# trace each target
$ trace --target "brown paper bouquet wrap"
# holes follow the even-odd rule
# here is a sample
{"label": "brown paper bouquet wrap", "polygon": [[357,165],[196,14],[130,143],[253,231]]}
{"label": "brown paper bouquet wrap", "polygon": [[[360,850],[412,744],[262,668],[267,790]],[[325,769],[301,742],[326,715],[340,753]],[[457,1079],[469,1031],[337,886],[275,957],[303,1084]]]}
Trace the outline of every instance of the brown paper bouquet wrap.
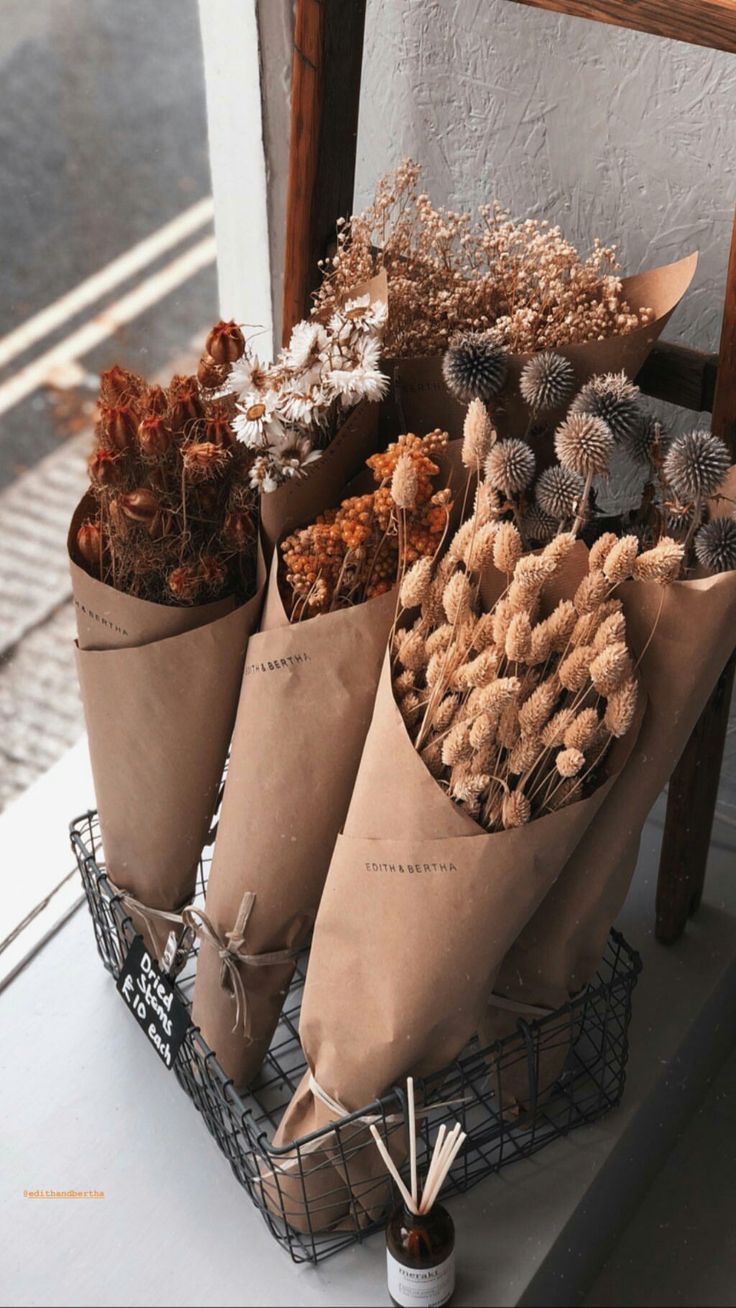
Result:
{"label": "brown paper bouquet wrap", "polygon": [[[394,700],[387,657],[344,831],[337,843],[316,923],[299,1031],[310,1068],[289,1106],[273,1143],[280,1146],[330,1124],[336,1115],[325,1099],[336,1100],[348,1113],[368,1104],[409,1073],[426,1077],[452,1062],[478,1027],[496,971],[516,936],[544,897],[606,799],[634,743],[636,726],[614,748],[607,761],[608,778],[590,797],[519,829],[489,834],[448,799],[430,775],[413,746]],[[385,1197],[385,1173],[363,1125],[364,1149],[356,1138],[350,1180],[359,1218],[364,1224],[376,1218]],[[333,1178],[334,1195],[326,1215],[340,1221],[337,1178]],[[325,1166],[314,1173],[325,1184],[328,1145]],[[336,1154],[331,1161],[339,1176],[341,1163]],[[283,1194],[288,1170],[278,1180]]]}
{"label": "brown paper bouquet wrap", "polygon": [[257,623],[263,592],[263,562],[255,596],[237,607],[233,598],[193,607],[177,607],[149,602],[118,591],[87,574],[75,558],[74,543],[78,527],[90,511],[85,497],[74,515],[69,537],[70,568],[78,631],[76,661],[87,730],[107,874],[153,954],[160,959],[170,931],[181,929],[166,916],[177,913],[193,894],[198,860],[211,823],[236,712],[248,637]]}
{"label": "brown paper bouquet wrap", "polygon": [[[538,909],[525,926],[504,959],[494,987],[504,1007],[490,1003],[478,1032],[483,1045],[512,1031],[528,1006],[556,1010],[591,980],[603,954],[608,933],[625,900],[637,860],[643,824],[679,758],[718,677],[733,650],[736,639],[736,571],[708,577],[674,582],[663,592],[655,583],[631,580],[620,589],[632,649],[641,655],[638,672],[647,700],[640,736],[625,766],[597,816]],[[550,1060],[540,1079],[540,1090],[549,1089],[562,1069]],[[528,1083],[521,1072],[517,1084],[506,1088],[523,1105],[528,1097]]]}
{"label": "brown paper bouquet wrap", "polygon": [[[395,607],[395,595],[388,593],[353,607],[290,625],[279,592],[274,558],[261,630],[250,640],[205,910],[215,932],[202,939],[193,1002],[193,1020],[237,1087],[247,1085],[261,1065],[277,1023],[294,968],[289,952],[304,945],[311,931],[335,838],[344,820],[373,705],[384,650]],[[279,960],[264,966],[246,962],[240,967],[246,1023],[237,1022],[237,993],[231,973],[223,972],[217,938],[226,942],[235,930],[244,896],[255,896],[243,940],[249,958],[287,951]]]}
{"label": "brown paper bouquet wrap", "polygon": [[[578,387],[597,374],[625,372],[631,379],[637,375],[651,350],[692,281],[697,264],[697,252],[678,261],[622,279],[622,295],[634,311],[648,307],[655,315],[653,320],[624,335],[555,347],[555,353],[564,357],[573,365]],[[441,426],[453,436],[460,435],[466,407],[451,395],[443,378],[442,355],[426,357],[390,359],[384,366],[391,380],[393,400],[397,409],[397,421],[408,430],[425,430],[427,423]],[[532,356],[528,354],[508,355],[507,373],[503,389],[493,404],[494,423],[502,436],[523,436],[528,427],[529,413],[520,396],[518,383],[523,368]],[[548,418],[553,425],[556,415],[553,411]]]}

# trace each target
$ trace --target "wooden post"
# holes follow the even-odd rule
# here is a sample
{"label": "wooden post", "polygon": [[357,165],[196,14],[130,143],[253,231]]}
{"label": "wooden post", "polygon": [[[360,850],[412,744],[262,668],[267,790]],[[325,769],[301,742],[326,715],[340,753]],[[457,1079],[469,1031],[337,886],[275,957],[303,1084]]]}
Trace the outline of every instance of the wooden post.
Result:
{"label": "wooden post", "polygon": [[296,0],[292,78],[291,129],[287,213],[283,316],[283,339],[287,341],[292,327],[308,310],[310,295],[319,283],[318,260],[325,256],[338,216],[348,216],[352,211],[366,0]]}
{"label": "wooden post", "polygon": [[519,3],[560,13],[584,18],[726,51],[732,53],[736,52],[736,14],[732,0],[515,0]]}
{"label": "wooden post", "polygon": [[[657,890],[656,913],[656,936],[662,943],[672,943],[682,935],[689,914],[697,909],[702,895],[736,666],[736,657],[732,657],[727,664],[670,780]],[[733,456],[736,445],[736,219],[732,236],[712,423],[712,431],[726,441]]]}

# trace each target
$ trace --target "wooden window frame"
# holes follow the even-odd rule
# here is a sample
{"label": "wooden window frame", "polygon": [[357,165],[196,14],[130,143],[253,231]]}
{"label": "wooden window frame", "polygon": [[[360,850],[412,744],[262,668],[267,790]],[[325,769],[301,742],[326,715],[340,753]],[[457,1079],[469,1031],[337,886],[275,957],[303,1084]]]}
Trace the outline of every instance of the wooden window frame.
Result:
{"label": "wooden window frame", "polygon": [[736,0],[510,0],[510,2],[595,21],[732,53],[736,53]]}

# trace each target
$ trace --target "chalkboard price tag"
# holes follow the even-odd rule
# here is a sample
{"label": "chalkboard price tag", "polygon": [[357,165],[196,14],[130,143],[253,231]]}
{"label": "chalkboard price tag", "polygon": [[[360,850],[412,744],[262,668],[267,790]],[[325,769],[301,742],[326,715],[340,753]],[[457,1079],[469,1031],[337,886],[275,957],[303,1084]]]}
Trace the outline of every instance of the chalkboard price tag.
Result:
{"label": "chalkboard price tag", "polygon": [[166,1066],[171,1069],[190,1024],[189,1016],[185,1007],[177,996],[172,981],[164,975],[145,948],[143,939],[137,935],[126,958],[117,982],[118,991]]}

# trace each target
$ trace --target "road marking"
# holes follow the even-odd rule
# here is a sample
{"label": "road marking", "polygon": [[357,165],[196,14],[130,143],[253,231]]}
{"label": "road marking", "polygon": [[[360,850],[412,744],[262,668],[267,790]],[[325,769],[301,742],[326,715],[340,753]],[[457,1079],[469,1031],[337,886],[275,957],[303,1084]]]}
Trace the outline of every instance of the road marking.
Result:
{"label": "road marking", "polygon": [[76,361],[112,335],[122,326],[134,319],[216,259],[216,239],[212,236],[204,239],[148,278],[126,295],[112,304],[25,368],[0,387],[0,414],[5,412],[48,381],[54,370]]}
{"label": "road marking", "polygon": [[11,360],[133,275],[185,238],[213,219],[214,209],[212,197],[205,197],[121,255],[47,307],[20,325],[0,340],[0,367],[4,367]]}

